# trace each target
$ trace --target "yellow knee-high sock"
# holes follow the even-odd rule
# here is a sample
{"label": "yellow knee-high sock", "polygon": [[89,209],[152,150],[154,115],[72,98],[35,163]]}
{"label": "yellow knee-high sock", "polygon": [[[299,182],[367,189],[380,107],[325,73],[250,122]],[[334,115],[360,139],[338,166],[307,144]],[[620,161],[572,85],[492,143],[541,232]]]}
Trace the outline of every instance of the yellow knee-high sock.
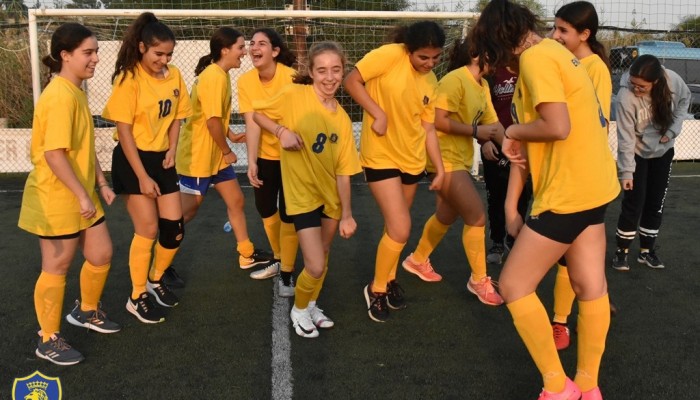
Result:
{"label": "yellow knee-high sock", "polygon": [[136,234],[135,233],[130,247],[129,262],[129,266],[132,283],[132,291],[131,298],[136,299],[141,294],[146,292],[146,285],[152,253],[153,244],[155,240],[146,238]]}
{"label": "yellow knee-high sock", "polygon": [[572,306],[576,296],[571,285],[567,267],[560,264],[559,263],[554,288],[554,317],[552,321],[566,325],[568,317],[571,314]]}
{"label": "yellow knee-high sock", "polygon": [[61,313],[65,291],[66,275],[55,275],[42,271],[35,285],[34,298],[35,310],[40,327],[44,342],[48,341],[52,334],[60,331]]}
{"label": "yellow knee-high sock", "polygon": [[328,269],[327,266],[324,269],[322,274],[318,280],[318,281],[310,299],[311,301],[316,302],[320,294],[320,292],[323,286]]}
{"label": "yellow knee-high sock", "polygon": [[281,222],[279,212],[274,213],[271,217],[263,218],[263,226],[267,237],[275,258],[279,259],[281,255],[280,242],[280,226]]}
{"label": "yellow knee-high sock", "polygon": [[299,243],[295,228],[293,223],[286,223],[282,222],[280,230],[280,246],[281,250],[280,257],[280,268],[282,272],[293,272],[295,264]]}
{"label": "yellow knee-high sock", "polygon": [[437,218],[434,213],[426,222],[420,239],[412,257],[414,261],[421,263],[425,262],[448,231],[449,225],[442,224]]}
{"label": "yellow knee-high sock", "polygon": [[100,299],[107,279],[111,264],[106,264],[102,266],[95,266],[91,264],[86,260],[83,264],[80,275],[81,306],[81,310],[85,311],[92,310],[97,310]]}
{"label": "yellow knee-high sock", "polygon": [[485,226],[473,226],[465,225],[462,234],[462,240],[465,253],[471,268],[472,279],[477,282],[487,276],[485,242]]}
{"label": "yellow knee-high sock", "polygon": [[556,393],[564,391],[566,376],[559,358],[552,335],[552,329],[545,308],[535,293],[530,294],[507,305],[513,318],[514,324],[543,378],[545,390]]}
{"label": "yellow knee-high sock", "polygon": [[251,239],[247,239],[245,240],[237,243],[237,252],[241,255],[248,258],[253,254],[255,250],[253,243],[249,240]]}
{"label": "yellow knee-high sock", "polygon": [[295,290],[295,297],[294,304],[297,309],[306,309],[313,294],[317,286],[322,282],[322,278],[313,278],[304,268],[297,278]]}
{"label": "yellow knee-high sock", "polygon": [[404,243],[399,243],[390,238],[386,232],[382,237],[378,246],[375,267],[375,274],[372,286],[372,291],[376,293],[386,293],[387,289],[387,285],[389,281],[395,279],[395,272],[401,252],[406,244]]}
{"label": "yellow knee-high sock", "polygon": [[179,248],[170,249],[163,247],[160,243],[156,243],[154,252],[153,261],[152,265],[149,272],[149,279],[152,281],[159,281],[167,268],[170,266]]}
{"label": "yellow knee-high sock", "polygon": [[610,323],[610,306],[608,294],[591,301],[579,301],[578,324],[578,355],[577,372],[575,381],[583,392],[588,391],[598,386],[598,377],[601,359],[604,351],[606,338]]}

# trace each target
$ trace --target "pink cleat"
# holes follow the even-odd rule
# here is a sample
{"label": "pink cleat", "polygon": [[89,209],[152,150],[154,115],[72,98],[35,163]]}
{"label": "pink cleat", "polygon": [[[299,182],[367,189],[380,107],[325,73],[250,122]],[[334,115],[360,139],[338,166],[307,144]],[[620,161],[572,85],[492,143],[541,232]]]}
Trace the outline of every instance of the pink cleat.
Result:
{"label": "pink cleat", "polygon": [[577,385],[567,377],[564,390],[558,393],[549,392],[543,389],[537,400],[577,400],[581,399],[581,392]]}
{"label": "pink cleat", "polygon": [[412,256],[413,254],[412,252],[402,263],[403,268],[407,271],[418,276],[421,280],[428,282],[438,282],[442,280],[442,276],[435,272],[429,259],[422,263],[415,262]]}
{"label": "pink cleat", "polygon": [[602,394],[601,393],[599,387],[596,387],[588,391],[582,393],[582,395],[581,400],[603,400]]}
{"label": "pink cleat", "polygon": [[488,275],[477,282],[474,282],[471,277],[467,283],[467,287],[470,292],[477,296],[480,301],[485,304],[495,306],[503,305],[504,301],[497,291],[496,292],[494,285],[495,283]]}

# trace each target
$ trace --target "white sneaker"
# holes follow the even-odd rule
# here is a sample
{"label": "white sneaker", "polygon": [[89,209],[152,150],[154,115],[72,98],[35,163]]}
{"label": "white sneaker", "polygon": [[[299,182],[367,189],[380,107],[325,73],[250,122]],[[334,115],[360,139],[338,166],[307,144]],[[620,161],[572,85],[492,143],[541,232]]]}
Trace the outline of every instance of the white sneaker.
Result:
{"label": "white sneaker", "polygon": [[329,329],[334,326],[334,322],[323,313],[323,310],[314,305],[314,306],[309,305],[308,310],[309,308],[309,313],[314,324],[318,328],[325,329]]}
{"label": "white sneaker", "polygon": [[289,298],[290,297],[294,297],[295,293],[295,284],[294,279],[292,276],[290,279],[290,283],[289,285],[285,285],[281,277],[280,276],[277,280],[278,288],[278,295],[281,297]]}
{"label": "white sneaker", "polygon": [[280,267],[280,263],[277,261],[269,261],[265,267],[259,270],[253,272],[249,275],[252,279],[261,280],[268,279],[273,277],[279,274]]}
{"label": "white sneaker", "polygon": [[299,336],[307,338],[315,338],[319,336],[319,333],[313,321],[309,312],[309,307],[303,310],[299,310],[294,306],[291,311],[290,314],[291,321],[296,332]]}

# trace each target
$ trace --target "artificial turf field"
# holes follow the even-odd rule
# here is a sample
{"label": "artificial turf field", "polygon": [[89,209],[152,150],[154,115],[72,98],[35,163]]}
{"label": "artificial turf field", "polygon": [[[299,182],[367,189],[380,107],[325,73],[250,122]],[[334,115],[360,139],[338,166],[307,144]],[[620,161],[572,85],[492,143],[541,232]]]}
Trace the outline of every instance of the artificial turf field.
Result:
{"label": "artificial turf field", "polygon": [[[381,217],[366,185],[358,178],[353,188],[353,210],[359,229],[350,241],[337,237],[331,251],[329,271],[319,304],[337,324],[315,340],[297,337],[288,321],[289,300],[274,297],[272,280],[254,281],[237,264],[231,235],[222,232],[226,208],[215,191],[211,191],[194,221],[187,225],[185,240],[174,264],[188,286],[177,291],[182,302],[168,313],[165,323],[148,326],[139,322],[123,308],[130,290],[127,260],[133,229],[121,200],[106,210],[115,253],[102,301],[110,318],[124,325],[120,334],[104,335],[62,323],[62,333],[87,359],[72,367],[59,367],[34,356],[38,328],[33,306],[33,288],[40,269],[38,239],[16,227],[24,177],[0,177],[0,284],[3,290],[0,305],[0,399],[11,398],[13,380],[38,371],[61,380],[64,399],[364,399],[535,399],[541,388],[541,378],[516,332],[506,308],[483,305],[465,289],[469,270],[460,240],[461,225],[452,227],[430,260],[444,279],[439,283],[425,283],[399,268],[398,278],[406,292],[408,309],[392,313],[389,322],[382,324],[369,321],[361,288],[372,278],[375,249],[382,231]],[[667,269],[655,270],[636,264],[637,242],[631,249],[629,273],[607,269],[612,302],[620,309],[611,324],[599,382],[605,399],[699,399],[700,339],[700,294],[698,235],[700,228],[700,163],[676,163],[671,178],[658,252]],[[422,183],[414,203],[412,234],[401,259],[414,248],[426,219],[434,209],[434,196]],[[268,247],[259,217],[254,209],[252,188],[242,178],[250,235],[258,247]],[[69,312],[79,294],[78,281],[81,258],[77,256],[68,279],[63,315]],[[569,376],[575,374],[575,309],[571,319],[572,347],[559,353]],[[614,228],[619,210],[619,199],[607,210],[608,261],[614,248]],[[537,291],[551,313],[554,268]],[[489,273],[497,281],[501,266],[489,265]],[[297,272],[301,267],[301,255],[297,258]],[[476,185],[484,196],[483,184]]]}

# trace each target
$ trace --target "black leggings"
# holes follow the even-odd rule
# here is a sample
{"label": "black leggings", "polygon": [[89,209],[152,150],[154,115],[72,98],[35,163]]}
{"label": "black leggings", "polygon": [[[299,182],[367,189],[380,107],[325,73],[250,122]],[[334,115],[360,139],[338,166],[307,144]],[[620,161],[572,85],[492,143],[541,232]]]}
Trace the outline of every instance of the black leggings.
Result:
{"label": "black leggings", "polygon": [[285,223],[293,223],[293,219],[286,213],[286,209],[282,184],[280,161],[258,158],[257,162],[258,170],[258,178],[263,181],[263,185],[259,188],[254,188],[255,201],[256,209],[262,218],[267,218],[275,214],[279,208],[280,220]]}

